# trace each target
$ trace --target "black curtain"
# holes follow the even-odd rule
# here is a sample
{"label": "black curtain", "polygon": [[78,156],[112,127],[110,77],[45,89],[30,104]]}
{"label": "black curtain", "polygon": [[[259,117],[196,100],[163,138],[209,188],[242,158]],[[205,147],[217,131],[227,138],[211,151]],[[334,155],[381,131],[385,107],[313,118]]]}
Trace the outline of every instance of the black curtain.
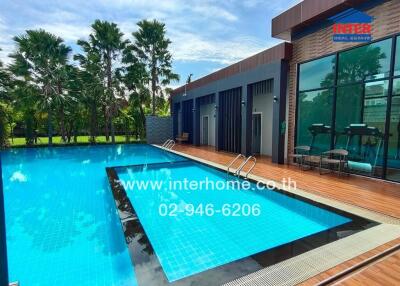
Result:
{"label": "black curtain", "polygon": [[180,102],[176,102],[178,103],[174,103],[173,106],[173,138],[176,138],[178,135],[178,121],[180,106]]}
{"label": "black curtain", "polygon": [[240,86],[239,88],[231,89],[220,93],[220,110],[221,114],[220,119],[222,121],[220,125],[222,129],[221,131],[222,138],[221,149],[229,152],[240,153],[241,151],[241,125],[242,119],[241,112],[242,90]]}
{"label": "black curtain", "polygon": [[189,133],[189,143],[193,143],[193,100],[182,101],[182,132]]}

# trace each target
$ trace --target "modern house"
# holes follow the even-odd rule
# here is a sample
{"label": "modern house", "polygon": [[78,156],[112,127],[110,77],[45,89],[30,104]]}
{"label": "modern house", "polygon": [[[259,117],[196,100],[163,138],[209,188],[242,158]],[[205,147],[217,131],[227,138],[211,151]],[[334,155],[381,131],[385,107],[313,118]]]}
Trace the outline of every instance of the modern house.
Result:
{"label": "modern house", "polygon": [[173,90],[171,101],[171,108],[174,138],[183,132],[189,133],[189,144],[214,146],[216,150],[247,154],[260,154],[272,157],[272,162],[282,164],[289,161],[295,146],[304,145],[310,146],[315,153],[337,148],[349,150],[349,167],[351,172],[394,181],[400,180],[400,1],[364,0],[305,0],[272,19],[272,36],[284,40],[284,42],[253,56]]}

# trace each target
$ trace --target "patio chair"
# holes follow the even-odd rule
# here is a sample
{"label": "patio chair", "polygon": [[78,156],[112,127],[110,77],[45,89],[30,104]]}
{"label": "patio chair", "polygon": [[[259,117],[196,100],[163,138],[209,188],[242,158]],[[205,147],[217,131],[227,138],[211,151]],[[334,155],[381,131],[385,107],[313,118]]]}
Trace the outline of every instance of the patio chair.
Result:
{"label": "patio chair", "polygon": [[305,157],[310,155],[311,147],[309,146],[296,146],[294,149],[294,153],[289,155],[289,157],[293,158],[293,161],[298,164],[299,168],[303,168],[302,167],[304,163],[304,159]]}
{"label": "patio chair", "polygon": [[189,141],[189,133],[183,132],[182,135],[177,137],[176,140],[176,141],[180,143],[187,142]]}
{"label": "patio chair", "polygon": [[322,168],[325,166],[331,171],[337,170],[339,175],[345,170],[348,170],[348,156],[349,152],[347,150],[341,149],[334,149],[322,153],[320,156],[319,168],[319,172],[322,176]]}
{"label": "patio chair", "polygon": [[306,165],[311,169],[314,166],[318,166],[320,161],[319,152],[315,154],[315,143],[317,135],[322,134],[329,134],[331,131],[331,127],[321,123],[317,123],[311,125],[308,129],[312,137],[311,142],[309,146],[296,146],[294,149],[294,154],[288,155],[297,161],[299,167],[303,170]]}

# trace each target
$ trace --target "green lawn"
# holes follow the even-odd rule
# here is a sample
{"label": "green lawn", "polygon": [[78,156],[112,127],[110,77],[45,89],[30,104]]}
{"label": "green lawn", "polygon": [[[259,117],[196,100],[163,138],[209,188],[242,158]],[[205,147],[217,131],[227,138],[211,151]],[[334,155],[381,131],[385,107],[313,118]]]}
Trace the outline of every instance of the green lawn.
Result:
{"label": "green lawn", "polygon": [[[12,147],[21,146],[25,146],[26,144],[25,138],[14,138],[12,143],[11,139],[9,140],[11,148]],[[39,137],[36,145],[47,145],[48,143],[48,137]],[[89,136],[78,136],[78,143],[81,144],[89,143]],[[64,145],[66,144],[62,141],[60,136],[55,136],[57,137],[53,137],[53,144],[56,145]],[[105,136],[97,136],[96,138],[96,142],[99,143],[111,143],[111,137],[109,142],[106,142],[106,140]],[[125,136],[116,136],[115,139],[117,143],[124,143],[127,141],[126,140]],[[140,142],[144,140],[139,140],[139,141],[131,137],[129,142]],[[70,145],[74,145],[74,142],[71,142]]]}

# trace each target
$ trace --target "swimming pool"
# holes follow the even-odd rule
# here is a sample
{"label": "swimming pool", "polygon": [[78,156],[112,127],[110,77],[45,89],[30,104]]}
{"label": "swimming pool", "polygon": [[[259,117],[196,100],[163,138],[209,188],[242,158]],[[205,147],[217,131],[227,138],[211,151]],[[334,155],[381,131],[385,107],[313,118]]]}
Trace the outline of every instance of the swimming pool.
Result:
{"label": "swimming pool", "polygon": [[[107,169],[117,202],[125,196],[131,207],[123,209],[124,217],[129,210],[133,219],[125,223],[125,234],[130,237],[130,252],[134,263],[140,265],[143,271],[135,267],[136,275],[140,285],[219,285],[258,270],[264,267],[299,254],[337,239],[344,233],[362,229],[369,223],[361,218],[324,206],[320,206],[278,190],[257,189],[254,182],[250,191],[239,188],[211,189],[204,186],[200,189],[182,185],[174,186],[172,182],[181,182],[185,180],[201,182],[206,178],[213,182],[227,182],[227,177],[223,171],[190,160],[186,161],[127,166]],[[257,215],[240,210],[237,216],[233,215],[235,205],[250,206],[259,205]],[[160,182],[164,184],[142,188],[132,182]],[[148,249],[148,256],[144,255],[136,249]],[[203,207],[198,213],[194,212],[199,206]],[[211,206],[206,214],[206,205]]]}
{"label": "swimming pool", "polygon": [[[358,217],[323,206],[319,206],[281,191],[246,191],[239,189],[217,191],[209,190],[191,190],[184,188],[171,189],[167,186],[160,191],[156,190],[136,191],[123,188],[120,180],[131,180],[140,182],[161,181],[166,182],[184,179],[199,181],[207,177],[212,181],[226,181],[226,173],[149,145],[137,144],[131,145],[37,148],[14,149],[2,152],[10,281],[20,281],[22,285],[121,285],[156,286],[169,285],[217,285],[227,282],[303,252],[365,228],[369,222]],[[175,204],[181,209],[188,205],[213,204],[214,215],[187,215],[180,212],[178,216],[160,215],[161,204]],[[223,204],[232,206],[236,203],[251,206],[258,203],[261,212],[258,216],[244,215],[238,217],[222,214]]]}
{"label": "swimming pool", "polygon": [[14,149],[2,152],[3,175],[6,215],[7,241],[10,281],[20,281],[21,285],[39,286],[56,285],[60,286],[83,285],[136,285],[135,275],[126,245],[105,172],[105,167],[143,163],[168,162],[182,159],[174,155],[164,152],[149,145],[131,145],[39,148],[25,149]]}

